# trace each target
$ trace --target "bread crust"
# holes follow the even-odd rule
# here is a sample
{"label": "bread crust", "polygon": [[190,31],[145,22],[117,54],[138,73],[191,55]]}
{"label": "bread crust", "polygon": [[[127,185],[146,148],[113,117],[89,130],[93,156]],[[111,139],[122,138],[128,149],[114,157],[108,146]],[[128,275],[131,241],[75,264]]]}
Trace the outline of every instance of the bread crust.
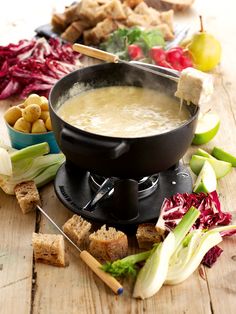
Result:
{"label": "bread crust", "polygon": [[21,209],[23,213],[24,214],[25,214],[31,211],[35,210],[36,206],[41,204],[40,197],[36,186],[34,182],[35,181],[27,181],[16,185],[14,190],[15,192],[16,198]]}
{"label": "bread crust", "polygon": [[81,248],[85,248],[88,244],[88,240],[90,232],[91,227],[92,225],[80,216],[78,215],[73,215],[63,226],[62,228],[65,233],[77,246]]}
{"label": "bread crust", "polygon": [[142,223],[144,224],[140,224],[137,229],[136,236],[139,248],[145,249],[149,249],[152,248],[153,244],[156,243],[160,242],[162,239],[161,235],[156,231],[155,224],[149,223]]}
{"label": "bread crust", "polygon": [[38,262],[46,264],[55,266],[62,267],[68,266],[69,263],[65,245],[64,238],[62,235],[56,234],[49,234],[33,233],[32,237],[32,241],[34,254],[35,262]]}
{"label": "bread crust", "polygon": [[[104,224],[99,230],[93,233],[89,237],[89,252],[95,257],[102,261],[113,261],[127,256],[128,252],[128,240],[126,234],[111,227],[107,229]],[[101,237],[103,233],[103,239]]]}
{"label": "bread crust", "polygon": [[141,0],[82,0],[79,4],[73,5],[65,10],[62,14],[55,13],[52,18],[51,22],[55,30],[62,33],[62,38],[71,42],[75,42],[78,38],[83,37],[84,42],[87,46],[88,44],[97,45],[106,40],[111,33],[119,27],[128,27],[139,26],[145,29],[154,28],[160,25],[163,25],[159,29],[163,31],[163,35],[166,40],[173,39],[174,35],[173,28],[172,10],[162,13],[147,5],[145,1]]}

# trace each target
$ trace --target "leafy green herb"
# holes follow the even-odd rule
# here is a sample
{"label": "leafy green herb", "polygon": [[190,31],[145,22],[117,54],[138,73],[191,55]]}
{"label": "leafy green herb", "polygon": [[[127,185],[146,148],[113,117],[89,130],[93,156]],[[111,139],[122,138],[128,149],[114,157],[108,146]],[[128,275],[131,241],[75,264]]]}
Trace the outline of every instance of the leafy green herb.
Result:
{"label": "leafy green herb", "polygon": [[158,46],[165,47],[165,41],[162,34],[159,30],[155,29],[147,31],[144,31],[139,28],[135,27],[130,29],[122,28],[124,29],[119,29],[114,32],[109,36],[108,40],[100,45],[100,48],[104,50],[117,55],[120,59],[124,59],[129,60],[128,51],[128,46],[132,44],[136,44],[140,46],[146,55],[150,49],[154,46]]}
{"label": "leafy green herb", "polygon": [[152,250],[151,250],[149,251],[148,251],[132,255],[130,255],[122,259],[114,261],[115,262],[108,262],[102,265],[102,269],[106,272],[110,273],[115,277],[128,276],[130,275],[134,277],[136,276],[138,268],[136,264],[143,261],[147,259],[150,254]]}

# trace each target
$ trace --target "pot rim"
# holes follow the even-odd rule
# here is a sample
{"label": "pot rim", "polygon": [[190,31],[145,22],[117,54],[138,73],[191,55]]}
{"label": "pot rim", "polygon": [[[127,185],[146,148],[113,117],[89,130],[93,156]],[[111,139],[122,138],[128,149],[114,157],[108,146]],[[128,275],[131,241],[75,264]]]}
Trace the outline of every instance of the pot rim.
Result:
{"label": "pot rim", "polygon": [[[153,135],[136,137],[120,137],[110,136],[89,132],[74,126],[71,124],[62,119],[57,113],[57,112],[52,105],[52,100],[51,102],[52,95],[54,91],[61,82],[66,80],[69,78],[68,77],[72,76],[76,73],[83,72],[89,69],[95,69],[103,67],[109,66],[112,64],[117,66],[119,64],[109,63],[101,63],[103,64],[98,64],[78,69],[68,74],[56,82],[56,83],[50,91],[48,99],[49,101],[49,107],[61,122],[74,131],[78,131],[85,135],[94,137],[98,139],[118,141],[129,141],[141,139],[153,139],[153,138],[158,136],[159,137],[165,136],[175,132],[185,127],[186,125],[191,124],[192,121],[198,116],[200,109],[199,105],[194,105],[195,104],[191,103],[188,105],[184,103],[183,102],[183,106],[190,106],[192,105],[196,108],[194,113],[192,114],[188,120],[179,126],[171,130]],[[123,63],[122,66],[124,66]]]}

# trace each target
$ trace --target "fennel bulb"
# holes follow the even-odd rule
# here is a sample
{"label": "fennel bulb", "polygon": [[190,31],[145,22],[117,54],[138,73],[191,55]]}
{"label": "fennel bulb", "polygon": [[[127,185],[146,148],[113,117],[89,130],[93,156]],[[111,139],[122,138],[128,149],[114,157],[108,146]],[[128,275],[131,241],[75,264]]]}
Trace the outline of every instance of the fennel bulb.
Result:
{"label": "fennel bulb", "polygon": [[211,248],[220,243],[223,239],[221,233],[223,234],[226,231],[232,231],[236,229],[236,225],[229,225],[210,229],[209,231],[199,230],[195,230],[189,233],[182,242],[177,249],[175,253],[171,258],[169,264],[169,268],[167,276],[164,284],[174,285],[182,282],[190,276],[197,268],[200,264],[204,256]]}
{"label": "fennel bulb", "polygon": [[156,246],[154,250],[148,258],[145,264],[139,273],[136,281],[133,293],[133,297],[138,298],[144,299],[153,296],[161,287],[165,281],[168,270],[168,262],[172,254],[175,247],[175,237],[173,233],[174,232],[170,232],[164,241]]}
{"label": "fennel bulb", "polygon": [[200,211],[193,207],[191,207],[181,220],[174,230],[170,232],[163,242],[157,245],[151,252],[151,253],[147,259],[145,264],[138,274],[135,284],[134,288],[133,297],[138,298],[144,299],[153,296],[161,287],[166,279],[168,271],[169,264],[169,260],[183,240],[199,216],[200,215]]}
{"label": "fennel bulb", "polygon": [[[65,160],[65,156],[61,153],[57,154],[49,154],[49,147],[47,142],[26,147],[20,150],[11,151],[10,154],[5,148],[0,148],[0,186],[5,193],[13,195],[15,194],[14,190],[16,185],[23,182],[33,180],[38,187],[42,186],[54,178],[58,169]],[[12,168],[12,171],[9,170]]]}

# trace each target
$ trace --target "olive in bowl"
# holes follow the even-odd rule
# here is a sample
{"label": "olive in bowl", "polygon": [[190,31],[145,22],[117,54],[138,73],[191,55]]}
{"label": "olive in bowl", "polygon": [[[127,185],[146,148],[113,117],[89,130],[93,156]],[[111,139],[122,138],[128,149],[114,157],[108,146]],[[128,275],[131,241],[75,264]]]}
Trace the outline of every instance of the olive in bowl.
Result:
{"label": "olive in bowl", "polygon": [[50,153],[58,153],[60,150],[55,139],[52,129],[50,117],[48,109],[48,101],[46,97],[35,94],[31,94],[22,104],[12,107],[7,110],[4,115],[11,143],[13,148],[19,149],[35,144],[43,142],[48,142],[50,149]]}

